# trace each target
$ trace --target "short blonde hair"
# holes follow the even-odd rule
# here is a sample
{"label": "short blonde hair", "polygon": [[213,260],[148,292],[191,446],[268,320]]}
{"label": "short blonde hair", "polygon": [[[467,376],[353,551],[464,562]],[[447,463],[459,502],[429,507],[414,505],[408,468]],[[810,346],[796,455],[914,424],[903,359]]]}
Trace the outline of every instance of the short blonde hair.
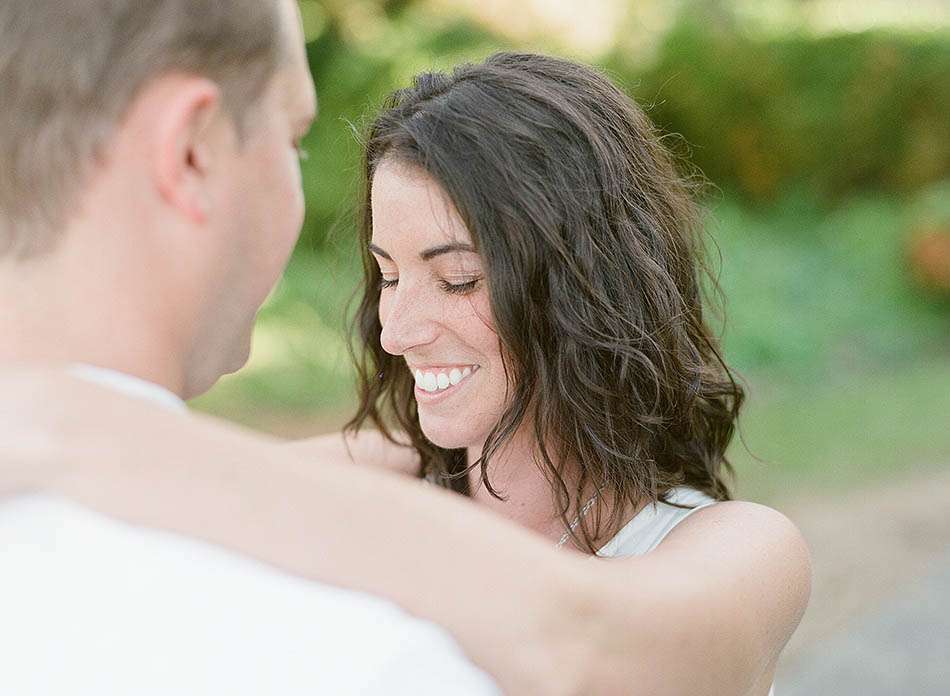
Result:
{"label": "short blonde hair", "polygon": [[276,70],[286,45],[278,0],[5,0],[0,5],[0,255],[14,254],[21,259],[51,248],[76,201],[93,163],[142,87],[160,74],[179,71],[206,76],[220,85],[226,107],[240,128]]}

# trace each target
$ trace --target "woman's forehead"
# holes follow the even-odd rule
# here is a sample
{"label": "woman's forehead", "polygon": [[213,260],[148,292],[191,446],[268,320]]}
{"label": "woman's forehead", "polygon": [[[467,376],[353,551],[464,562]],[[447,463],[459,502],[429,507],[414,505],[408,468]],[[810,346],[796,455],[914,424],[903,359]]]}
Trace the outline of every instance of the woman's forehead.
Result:
{"label": "woman's forehead", "polygon": [[374,244],[384,248],[389,244],[422,249],[443,244],[472,244],[471,235],[452,201],[439,183],[426,172],[417,167],[392,160],[384,160],[377,168],[373,178],[371,194]]}

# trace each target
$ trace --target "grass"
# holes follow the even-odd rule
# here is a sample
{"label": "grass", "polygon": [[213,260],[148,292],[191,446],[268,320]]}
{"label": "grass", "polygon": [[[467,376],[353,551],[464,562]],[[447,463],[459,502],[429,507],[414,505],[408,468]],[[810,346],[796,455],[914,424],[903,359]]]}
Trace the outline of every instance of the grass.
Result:
{"label": "grass", "polygon": [[765,502],[783,500],[817,492],[832,494],[850,487],[880,482],[916,470],[950,466],[950,354],[943,358],[902,365],[899,369],[851,372],[824,380],[777,380],[766,377],[750,380],[750,400],[742,421],[743,442],[735,441],[729,455],[737,471],[739,496]]}

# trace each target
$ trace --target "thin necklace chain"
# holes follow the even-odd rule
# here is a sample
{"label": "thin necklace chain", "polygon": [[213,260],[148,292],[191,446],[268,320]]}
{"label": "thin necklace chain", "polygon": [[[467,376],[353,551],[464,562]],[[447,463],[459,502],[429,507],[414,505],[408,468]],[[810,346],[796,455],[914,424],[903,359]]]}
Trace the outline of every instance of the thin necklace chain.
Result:
{"label": "thin necklace chain", "polygon": [[581,521],[587,514],[599,496],[599,491],[588,500],[580,511],[578,515],[570,525],[568,531],[563,534],[556,546],[556,548],[560,548],[564,545]]}

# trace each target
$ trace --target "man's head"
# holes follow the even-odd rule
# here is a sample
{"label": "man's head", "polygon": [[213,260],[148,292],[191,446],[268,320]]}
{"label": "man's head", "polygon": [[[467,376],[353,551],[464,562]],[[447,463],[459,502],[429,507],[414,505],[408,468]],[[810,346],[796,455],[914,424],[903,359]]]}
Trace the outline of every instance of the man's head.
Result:
{"label": "man's head", "polygon": [[[296,145],[315,115],[315,100],[294,0],[7,0],[0,5],[0,266],[8,276],[29,273],[32,281],[52,283],[47,303],[74,314],[61,320],[93,321],[92,312],[112,314],[114,331],[128,335],[124,352],[144,350],[135,340],[159,342],[172,364],[161,381],[187,396],[203,391],[221,375],[245,363],[254,316],[287,261],[301,226],[303,209]],[[90,315],[74,316],[81,299]],[[114,367],[126,367],[126,355]]]}

